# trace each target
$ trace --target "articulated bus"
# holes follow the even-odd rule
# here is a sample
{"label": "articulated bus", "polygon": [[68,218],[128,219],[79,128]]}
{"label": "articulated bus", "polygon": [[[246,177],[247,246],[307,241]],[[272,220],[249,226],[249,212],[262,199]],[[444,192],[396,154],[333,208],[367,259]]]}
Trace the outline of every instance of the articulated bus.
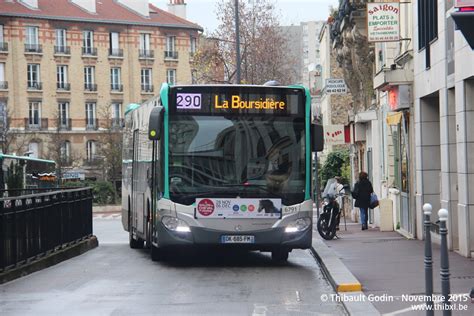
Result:
{"label": "articulated bus", "polygon": [[212,246],[269,251],[275,261],[286,261],[291,249],[306,249],[311,246],[313,210],[311,187],[311,151],[321,151],[323,146],[322,125],[311,125],[310,106],[311,102],[308,90],[301,86],[203,85],[172,86],[163,84],[159,95],[141,104],[131,104],[126,111],[123,144],[122,221],[124,229],[129,232],[130,248],[149,247],[152,259],[161,261],[164,253],[188,246]]}

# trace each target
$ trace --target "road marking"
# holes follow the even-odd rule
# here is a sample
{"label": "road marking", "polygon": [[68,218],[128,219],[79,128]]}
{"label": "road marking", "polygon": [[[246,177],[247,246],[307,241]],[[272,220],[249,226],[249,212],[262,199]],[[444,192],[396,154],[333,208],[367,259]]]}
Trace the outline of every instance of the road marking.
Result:
{"label": "road marking", "polygon": [[260,305],[254,304],[254,309],[252,313],[252,316],[266,316],[266,311],[267,313],[268,309],[265,305]]}
{"label": "road marking", "polygon": [[298,291],[296,291],[296,298],[297,302],[301,302],[300,292]]}

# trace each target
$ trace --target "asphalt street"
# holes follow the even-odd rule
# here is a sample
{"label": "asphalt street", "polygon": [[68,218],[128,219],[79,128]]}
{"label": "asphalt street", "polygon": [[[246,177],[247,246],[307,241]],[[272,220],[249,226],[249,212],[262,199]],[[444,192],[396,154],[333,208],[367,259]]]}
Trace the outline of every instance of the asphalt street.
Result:
{"label": "asphalt street", "polygon": [[94,218],[94,232],[99,240],[99,247],[84,254],[44,270],[0,286],[0,315],[180,315],[345,315],[341,303],[320,301],[321,295],[335,293],[322,273],[318,265],[308,251],[298,250],[291,253],[288,263],[281,265],[273,263],[268,253],[244,252],[202,251],[197,253],[172,256],[167,262],[152,262],[147,250],[131,250],[128,245],[128,234],[122,230],[119,218],[106,219]]}

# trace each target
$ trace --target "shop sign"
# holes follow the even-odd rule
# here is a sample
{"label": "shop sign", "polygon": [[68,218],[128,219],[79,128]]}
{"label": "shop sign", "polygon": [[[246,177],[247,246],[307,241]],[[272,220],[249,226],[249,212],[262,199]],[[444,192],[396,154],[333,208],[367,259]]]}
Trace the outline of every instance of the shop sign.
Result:
{"label": "shop sign", "polygon": [[337,79],[329,78],[331,79],[326,79],[326,84],[325,88],[326,94],[347,94],[347,87],[345,83],[344,79]]}
{"label": "shop sign", "polygon": [[368,42],[379,42],[400,41],[400,4],[397,2],[390,2],[388,3],[367,3],[367,15],[368,37]]}

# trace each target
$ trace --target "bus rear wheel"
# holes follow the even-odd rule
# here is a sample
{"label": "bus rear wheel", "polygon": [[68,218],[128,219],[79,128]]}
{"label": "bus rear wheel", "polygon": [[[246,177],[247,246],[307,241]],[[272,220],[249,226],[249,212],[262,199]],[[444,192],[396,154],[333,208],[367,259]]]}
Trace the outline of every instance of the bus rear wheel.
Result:
{"label": "bus rear wheel", "polygon": [[135,249],[142,249],[144,246],[144,240],[138,238],[138,240],[134,239],[133,236],[132,232],[129,232],[129,244],[130,248]]}
{"label": "bus rear wheel", "polygon": [[272,254],[272,261],[277,262],[286,262],[288,259],[289,255],[289,251],[280,249],[278,250],[273,250],[271,254]]}

